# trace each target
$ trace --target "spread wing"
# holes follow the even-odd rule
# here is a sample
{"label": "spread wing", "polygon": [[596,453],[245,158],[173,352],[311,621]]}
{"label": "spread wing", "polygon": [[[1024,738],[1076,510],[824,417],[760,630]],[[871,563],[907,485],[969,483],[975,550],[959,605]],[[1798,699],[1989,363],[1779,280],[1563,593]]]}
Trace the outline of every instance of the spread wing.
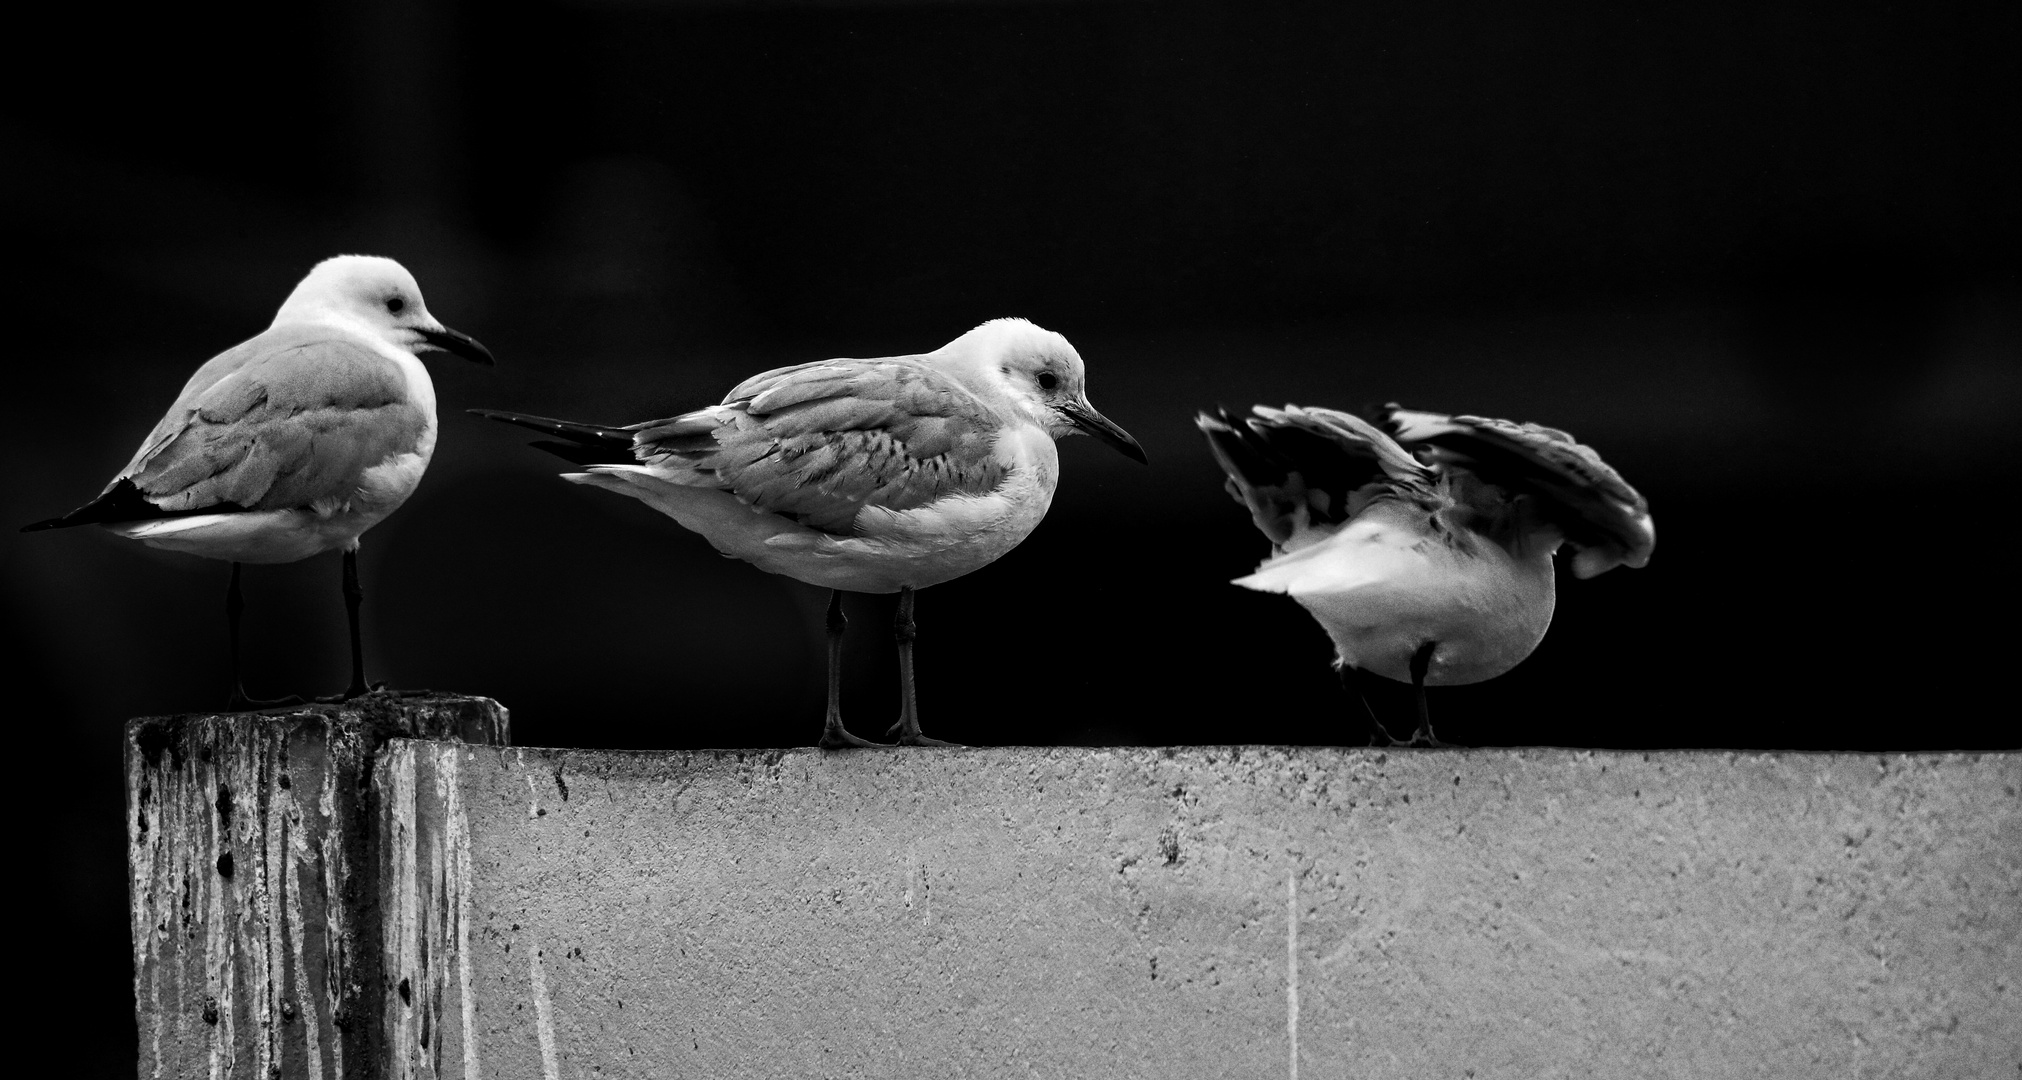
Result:
{"label": "spread wing", "polygon": [[1579,550],[1572,563],[1577,577],[1590,577],[1618,565],[1645,566],[1654,546],[1654,528],[1647,501],[1591,448],[1575,441],[1567,432],[1539,425],[1471,416],[1455,416],[1407,410],[1388,404],[1384,420],[1399,442],[1436,467],[1463,467],[1490,482],[1537,496],[1545,516],[1565,534],[1567,542]]}
{"label": "spread wing", "polygon": [[1361,418],[1340,411],[1289,405],[1282,410],[1256,405],[1250,418],[1239,418],[1225,409],[1197,415],[1196,421],[1226,474],[1229,494],[1250,510],[1258,529],[1282,548],[1300,531],[1314,525],[1335,526],[1358,513],[1370,498],[1403,490],[1422,490],[1431,473],[1385,433]]}
{"label": "spread wing", "polygon": [[733,493],[745,503],[833,534],[846,534],[865,505],[905,511],[954,495],[984,495],[998,487],[1004,474],[992,451],[1001,424],[968,390],[911,356],[870,360],[831,360],[779,369],[753,377],[734,389],[720,406],[635,426],[635,453],[640,461],[674,468]]}
{"label": "spread wing", "polygon": [[213,359],[198,371],[113,486],[129,481],[146,502],[167,513],[220,509],[263,510],[305,507],[321,499],[348,497],[363,470],[417,447],[430,419],[408,396],[405,378],[392,360],[333,331],[307,328],[266,333]]}

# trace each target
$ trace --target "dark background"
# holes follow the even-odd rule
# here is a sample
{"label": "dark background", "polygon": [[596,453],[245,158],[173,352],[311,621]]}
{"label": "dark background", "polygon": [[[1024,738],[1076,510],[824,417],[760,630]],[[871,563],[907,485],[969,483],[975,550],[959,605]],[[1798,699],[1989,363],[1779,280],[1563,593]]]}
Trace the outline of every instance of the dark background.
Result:
{"label": "dark background", "polygon": [[[928,732],[967,743],[1359,743],[1323,634],[1292,602],[1227,586],[1266,553],[1189,422],[1202,405],[1402,403],[1552,423],[1591,443],[1650,497],[1662,540],[1649,568],[1562,583],[1556,626],[1532,659],[1494,683],[1434,692],[1440,734],[1466,744],[1847,749],[2012,748],[2013,502],[2022,405],[2017,8],[1576,5],[1520,15],[1493,5],[640,3],[333,3],[120,12],[69,4],[12,14],[1,132],[11,370],[3,520],[26,524],[95,495],[202,359],[258,331],[311,263],[336,252],[391,254],[416,273],[436,314],[495,349],[496,370],[433,362],[443,414],[440,449],[418,494],[364,540],[368,657],[374,678],[499,697],[524,744],[635,748],[806,745],[820,724],[820,591],[731,562],[638,503],[553,480],[559,464],[461,409],[483,405],[621,423],[708,405],[748,372],[801,360],[925,351],[987,318],[1015,313],[1067,334],[1089,361],[1093,401],[1147,446],[1151,469],[1075,439],[1046,525],[1000,564],[921,596],[921,699]],[[94,530],[24,536],[0,532],[0,581],[25,872],[50,910],[20,963],[64,1017],[69,1073],[131,1075],[118,746],[125,717],[218,707],[226,689],[222,564],[154,551]],[[335,691],[346,675],[337,556],[246,572],[253,691]],[[896,715],[887,598],[853,597],[845,713],[868,735]],[[1376,705],[1406,724],[1404,687]]]}

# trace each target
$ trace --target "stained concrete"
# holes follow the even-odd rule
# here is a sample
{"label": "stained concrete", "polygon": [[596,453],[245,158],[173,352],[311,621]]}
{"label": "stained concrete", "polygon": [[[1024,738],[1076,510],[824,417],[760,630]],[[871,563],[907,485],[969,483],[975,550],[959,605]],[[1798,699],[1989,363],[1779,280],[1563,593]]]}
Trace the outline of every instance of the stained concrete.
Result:
{"label": "stained concrete", "polygon": [[508,740],[509,714],[491,699],[455,695],[374,693],[340,705],[311,704],[259,713],[194,714],[136,719],[127,726],[125,744],[130,902],[140,1078],[286,1078],[379,1076],[387,1037],[377,1026],[386,978],[380,963],[380,855],[373,844],[376,813],[367,805],[371,772],[386,739],[399,735],[502,744]]}
{"label": "stained concrete", "polygon": [[386,969],[406,990],[385,998],[390,1076],[1629,1077],[1997,1077],[2022,1071],[2022,756],[1278,749],[1008,749],[896,752],[624,753],[481,748],[394,741],[373,774],[388,859]]}

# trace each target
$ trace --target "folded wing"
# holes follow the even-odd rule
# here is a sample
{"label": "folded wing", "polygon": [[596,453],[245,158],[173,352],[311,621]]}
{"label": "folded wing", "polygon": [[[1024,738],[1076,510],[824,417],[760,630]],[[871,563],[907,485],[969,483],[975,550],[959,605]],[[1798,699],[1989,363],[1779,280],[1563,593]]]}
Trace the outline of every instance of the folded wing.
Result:
{"label": "folded wing", "polygon": [[224,504],[262,510],[306,507],[325,500],[350,498],[364,470],[417,448],[429,419],[408,397],[405,380],[394,361],[359,343],[308,333],[296,340],[276,343],[170,411],[150,438],[153,451],[137,457],[123,474],[147,500],[170,512]]}
{"label": "folded wing", "polygon": [[870,360],[832,360],[769,371],[740,384],[720,406],[633,426],[636,458],[669,480],[730,491],[746,504],[834,535],[847,535],[864,506],[906,511],[952,496],[988,494],[1000,485],[1004,473],[993,452],[1000,423],[968,390],[912,357]]}
{"label": "folded wing", "polygon": [[405,379],[394,362],[366,346],[314,328],[267,333],[217,357],[200,368],[130,462],[96,500],[62,518],[37,524],[45,528],[192,514],[305,508],[323,502],[341,503],[351,498],[365,469],[417,448],[430,418],[408,398]]}

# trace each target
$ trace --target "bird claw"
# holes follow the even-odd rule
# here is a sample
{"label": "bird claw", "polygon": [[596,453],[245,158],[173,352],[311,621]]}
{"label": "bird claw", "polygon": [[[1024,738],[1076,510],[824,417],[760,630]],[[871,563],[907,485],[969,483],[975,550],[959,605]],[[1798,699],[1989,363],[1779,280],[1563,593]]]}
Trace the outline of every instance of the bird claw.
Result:
{"label": "bird claw", "polygon": [[906,722],[902,719],[889,727],[885,736],[894,740],[893,746],[941,747],[959,747],[961,744],[926,737],[916,730],[908,733]]}
{"label": "bird claw", "polygon": [[839,719],[830,717],[817,744],[820,748],[829,750],[891,748],[892,744],[875,742],[856,736],[843,727]]}
{"label": "bird claw", "polygon": [[1436,737],[1429,726],[1424,726],[1414,731],[1412,738],[1407,742],[1398,743],[1393,741],[1393,745],[1407,747],[1440,749],[1445,748],[1458,748],[1459,744],[1450,743],[1441,740]]}

